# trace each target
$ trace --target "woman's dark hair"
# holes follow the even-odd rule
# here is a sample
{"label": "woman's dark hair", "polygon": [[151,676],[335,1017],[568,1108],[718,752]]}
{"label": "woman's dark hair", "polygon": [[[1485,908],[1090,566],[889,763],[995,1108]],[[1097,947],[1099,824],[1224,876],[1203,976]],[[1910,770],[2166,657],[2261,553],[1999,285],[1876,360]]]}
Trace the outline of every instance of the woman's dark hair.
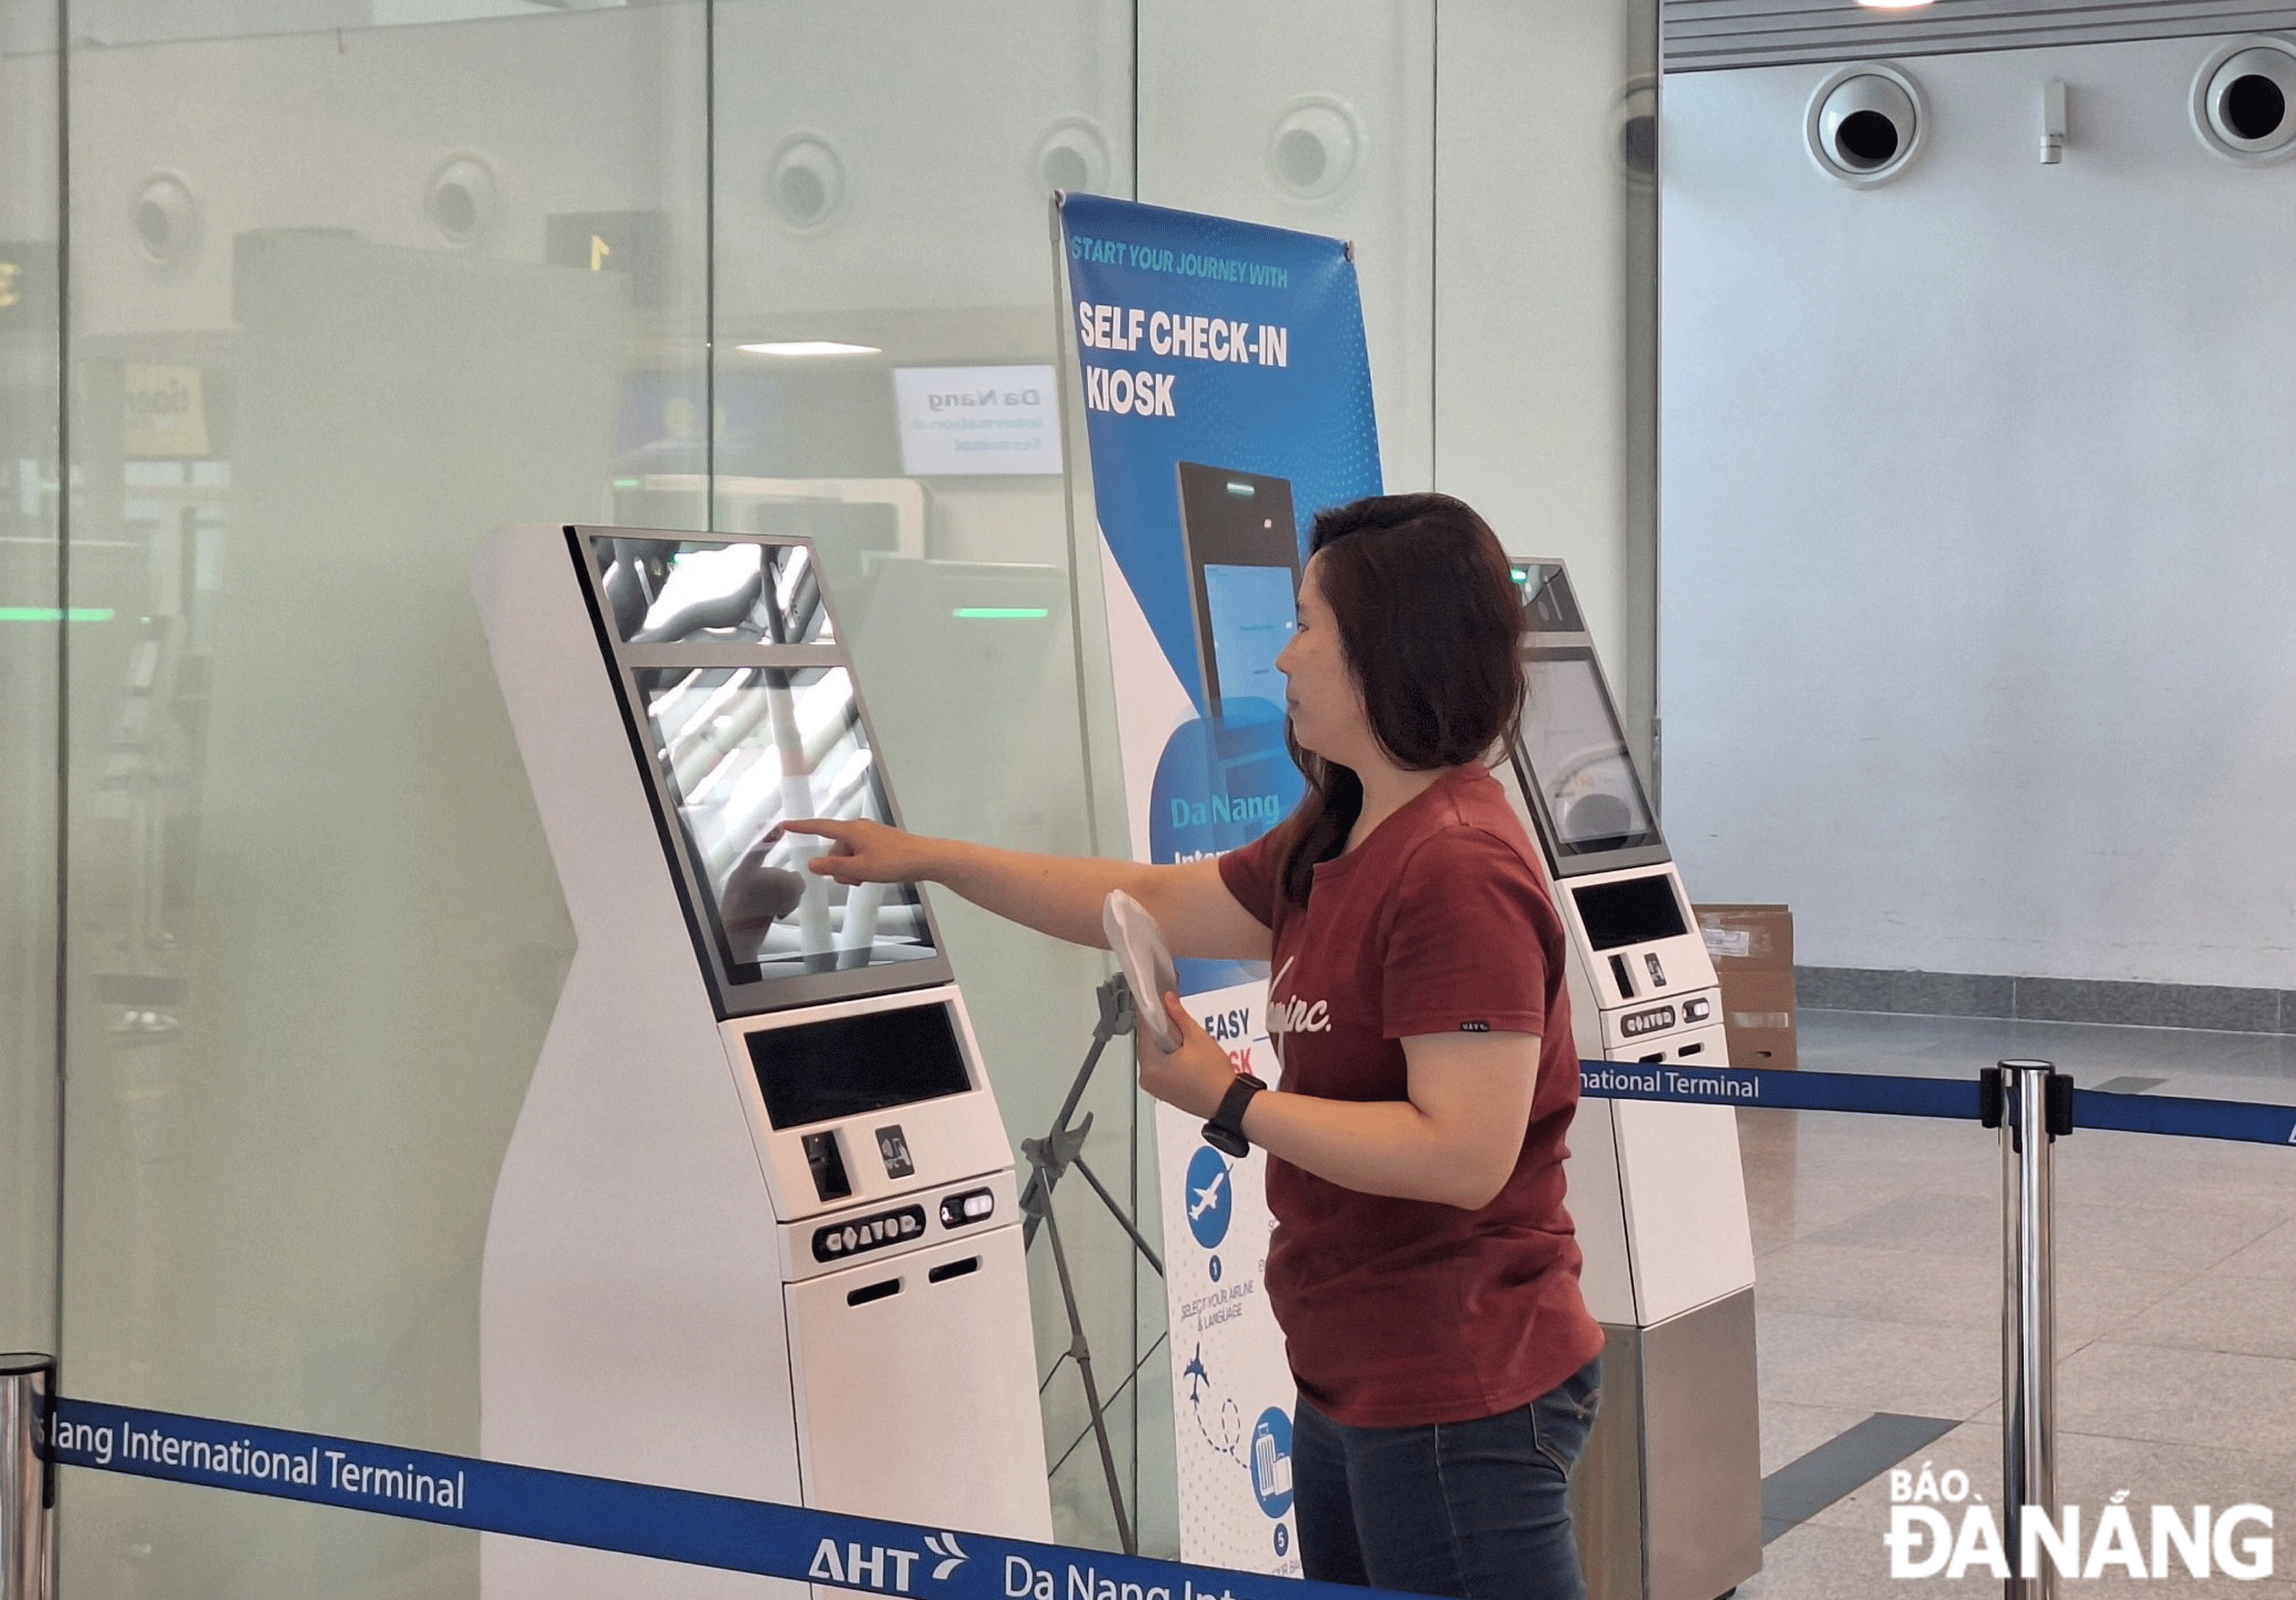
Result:
{"label": "woman's dark hair", "polygon": [[[1309,534],[1320,591],[1335,617],[1343,653],[1359,688],[1372,731],[1384,754],[1406,770],[1426,770],[1486,760],[1502,737],[1513,737],[1521,712],[1526,684],[1518,649],[1523,623],[1521,602],[1502,547],[1478,513],[1451,496],[1423,493],[1369,498],[1319,513]],[[1339,854],[1363,808],[1363,788],[1357,773],[1302,749],[1286,730],[1292,756],[1307,780],[1306,796],[1278,830],[1274,850],[1280,891],[1294,906],[1305,906],[1315,864]]]}

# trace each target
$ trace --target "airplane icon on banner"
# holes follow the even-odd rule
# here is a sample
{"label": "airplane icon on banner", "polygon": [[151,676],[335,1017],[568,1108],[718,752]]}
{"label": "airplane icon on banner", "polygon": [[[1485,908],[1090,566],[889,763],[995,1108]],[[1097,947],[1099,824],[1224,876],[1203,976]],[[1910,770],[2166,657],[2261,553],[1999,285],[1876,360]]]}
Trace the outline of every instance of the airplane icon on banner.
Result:
{"label": "airplane icon on banner", "polygon": [[1190,1400],[1192,1404],[1199,1402],[1203,1385],[1209,1383],[1209,1373],[1203,1364],[1200,1342],[1195,1348],[1195,1355],[1183,1369],[1183,1378],[1190,1382]]}
{"label": "airplane icon on banner", "polygon": [[1189,1209],[1190,1221],[1200,1220],[1217,1202],[1228,1178],[1228,1171],[1223,1167],[1209,1184],[1195,1191],[1195,1202]]}

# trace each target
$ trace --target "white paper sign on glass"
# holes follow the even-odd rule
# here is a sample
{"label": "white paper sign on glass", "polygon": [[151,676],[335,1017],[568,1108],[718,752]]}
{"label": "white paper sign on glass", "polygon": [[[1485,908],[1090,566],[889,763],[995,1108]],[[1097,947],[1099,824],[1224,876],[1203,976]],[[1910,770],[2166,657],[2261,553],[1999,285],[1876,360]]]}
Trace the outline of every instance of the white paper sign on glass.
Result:
{"label": "white paper sign on glass", "polygon": [[904,474],[914,476],[1058,474],[1062,469],[1056,379],[1051,365],[896,369],[892,373]]}

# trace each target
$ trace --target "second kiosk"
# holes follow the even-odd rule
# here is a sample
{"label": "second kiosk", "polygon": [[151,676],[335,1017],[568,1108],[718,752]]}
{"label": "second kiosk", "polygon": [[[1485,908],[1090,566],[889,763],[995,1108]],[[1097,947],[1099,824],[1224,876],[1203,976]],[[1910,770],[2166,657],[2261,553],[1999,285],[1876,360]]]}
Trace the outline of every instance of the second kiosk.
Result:
{"label": "second kiosk", "polygon": [[[1714,1600],[1761,1570],[1760,1451],[1755,1353],[1754,1266],[1736,1125],[1731,1107],[1587,1097],[1580,1102],[1569,1136],[1569,1203],[1584,1253],[1582,1291],[1606,1335],[1602,1412],[1574,1479],[1574,1518],[1590,1594],[1597,1600]],[[1654,1076],[1669,1065],[1727,1067],[1718,979],[1628,746],[1572,587],[1560,561],[1518,559],[1512,564],[1525,600],[1526,696],[1519,740],[1499,771],[1541,845],[1569,943],[1572,1016],[1579,1057]]]}

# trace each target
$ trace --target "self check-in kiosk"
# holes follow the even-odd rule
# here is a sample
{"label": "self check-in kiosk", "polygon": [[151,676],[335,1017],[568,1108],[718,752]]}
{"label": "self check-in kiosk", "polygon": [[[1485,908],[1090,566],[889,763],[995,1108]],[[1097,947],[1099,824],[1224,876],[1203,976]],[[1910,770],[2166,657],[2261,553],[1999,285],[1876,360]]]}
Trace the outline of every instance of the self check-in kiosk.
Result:
{"label": "self check-in kiosk", "polygon": [[[1581,1281],[1590,1310],[1606,1330],[1603,1407],[1574,1483],[1576,1525],[1594,1600],[1714,1600],[1761,1569],[1760,1464],[1750,1239],[1734,1111],[1729,1107],[1592,1098],[1582,1099],[1569,1137],[1569,1201],[1586,1259]],[[1625,736],[1578,603],[1560,562],[1521,559],[1511,564],[1525,601],[1526,695],[1519,737],[1500,771],[1540,842],[1569,937],[1573,1025],[1581,1059],[1619,1063],[1619,1073],[1662,1076],[1669,1066],[1727,1067],[1717,979]]]}
{"label": "self check-in kiosk", "polygon": [[[1029,1309],[1011,1152],[930,906],[910,886],[842,887],[805,869],[828,841],[778,830],[788,819],[897,817],[844,643],[808,541],[550,526],[503,529],[485,543],[474,583],[495,663],[579,943],[505,1159],[489,1225],[481,1289],[481,1450],[489,1459],[1038,1540],[1051,1535]],[[489,1536],[480,1558],[487,1600],[759,1594],[804,1586],[665,1564],[634,1574],[628,1558]]]}

